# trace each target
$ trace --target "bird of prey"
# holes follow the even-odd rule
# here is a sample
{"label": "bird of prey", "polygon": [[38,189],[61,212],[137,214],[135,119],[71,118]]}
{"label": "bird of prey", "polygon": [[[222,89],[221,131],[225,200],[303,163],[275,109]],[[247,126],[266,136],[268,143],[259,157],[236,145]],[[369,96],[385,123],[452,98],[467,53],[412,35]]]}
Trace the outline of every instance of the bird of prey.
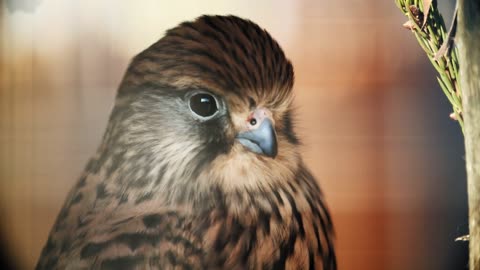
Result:
{"label": "bird of prey", "polygon": [[263,29],[253,22],[233,16],[203,16],[167,31],[164,37],[133,58],[118,89],[115,103],[101,144],[68,196],[43,249],[36,269],[320,269],[327,270],[336,269],[332,222],[322,193],[316,181],[303,162],[299,150],[299,140],[294,131],[292,109],[294,75],[292,65],[276,41]]}

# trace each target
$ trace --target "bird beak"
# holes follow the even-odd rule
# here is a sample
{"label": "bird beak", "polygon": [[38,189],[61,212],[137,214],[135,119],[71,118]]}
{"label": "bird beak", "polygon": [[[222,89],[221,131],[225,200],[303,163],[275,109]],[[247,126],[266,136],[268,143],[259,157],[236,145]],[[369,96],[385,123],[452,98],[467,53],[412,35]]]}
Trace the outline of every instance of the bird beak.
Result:
{"label": "bird beak", "polygon": [[244,132],[238,133],[236,139],[243,145],[252,152],[274,158],[277,154],[277,138],[274,127],[271,117],[266,116],[265,110],[269,113],[266,109],[257,109],[252,115],[256,118],[250,118],[250,120],[254,119],[256,123]]}

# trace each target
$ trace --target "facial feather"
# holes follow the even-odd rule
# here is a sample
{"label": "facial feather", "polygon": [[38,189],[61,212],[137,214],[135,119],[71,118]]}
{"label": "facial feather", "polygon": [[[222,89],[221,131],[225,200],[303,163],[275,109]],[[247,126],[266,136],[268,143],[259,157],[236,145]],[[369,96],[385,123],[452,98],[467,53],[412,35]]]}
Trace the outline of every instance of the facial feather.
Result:
{"label": "facial feather", "polygon": [[[131,182],[146,182],[143,188],[149,191],[163,191],[170,201],[183,201],[186,193],[197,201],[196,194],[203,190],[208,191],[212,185],[220,185],[227,189],[238,187],[261,188],[272,180],[287,179],[295,173],[299,159],[296,137],[292,128],[291,111],[293,79],[293,68],[279,46],[266,31],[249,21],[239,20],[234,17],[204,16],[193,22],[184,23],[168,31],[166,36],[134,58],[128,69],[119,91],[116,104],[104,142],[107,149],[126,149],[109,163],[112,171],[116,165]],[[279,158],[272,160],[242,151],[242,146],[235,142],[235,136],[250,112],[250,100],[254,101],[256,106],[263,106],[269,109],[275,122],[279,141]],[[225,114],[210,121],[203,122],[193,119],[184,98],[187,93],[196,89],[205,89],[216,95],[225,105]],[[126,167],[118,163],[122,160],[130,165]],[[242,180],[230,181],[241,176]],[[131,160],[137,161],[135,165],[131,165]]]}

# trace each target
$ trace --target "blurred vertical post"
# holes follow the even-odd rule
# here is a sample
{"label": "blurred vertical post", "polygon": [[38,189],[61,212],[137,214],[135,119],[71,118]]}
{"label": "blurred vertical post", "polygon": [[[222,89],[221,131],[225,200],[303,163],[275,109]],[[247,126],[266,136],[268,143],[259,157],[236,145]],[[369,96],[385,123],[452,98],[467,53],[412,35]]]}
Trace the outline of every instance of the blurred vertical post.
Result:
{"label": "blurred vertical post", "polygon": [[475,270],[480,269],[480,162],[480,43],[480,0],[459,0],[458,18],[460,65],[461,82],[463,98],[463,108],[465,135],[466,163],[468,183],[469,219],[470,241],[470,269]]}

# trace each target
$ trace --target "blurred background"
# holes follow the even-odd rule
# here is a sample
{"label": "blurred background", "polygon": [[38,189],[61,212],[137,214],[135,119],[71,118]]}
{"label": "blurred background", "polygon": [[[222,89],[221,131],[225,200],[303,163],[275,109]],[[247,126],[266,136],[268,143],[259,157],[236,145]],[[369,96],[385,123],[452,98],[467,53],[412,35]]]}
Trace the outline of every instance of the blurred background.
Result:
{"label": "blurred background", "polygon": [[[204,14],[232,14],[251,19],[267,29],[279,42],[294,65],[296,76],[295,84],[298,130],[304,142],[303,151],[306,162],[320,182],[329,203],[336,228],[339,269],[467,269],[467,244],[453,241],[457,237],[468,233],[466,186],[463,142],[460,128],[449,118],[450,106],[436,82],[434,70],[411,33],[401,26],[406,20],[392,1],[362,0],[341,1],[311,0],[160,1],[156,0],[132,1],[0,0],[0,244],[2,248],[4,269],[33,269],[50,229],[66,195],[99,143],[120,81],[129,61],[134,55],[162,37],[165,30]],[[438,0],[448,25],[453,9],[454,1]]]}

